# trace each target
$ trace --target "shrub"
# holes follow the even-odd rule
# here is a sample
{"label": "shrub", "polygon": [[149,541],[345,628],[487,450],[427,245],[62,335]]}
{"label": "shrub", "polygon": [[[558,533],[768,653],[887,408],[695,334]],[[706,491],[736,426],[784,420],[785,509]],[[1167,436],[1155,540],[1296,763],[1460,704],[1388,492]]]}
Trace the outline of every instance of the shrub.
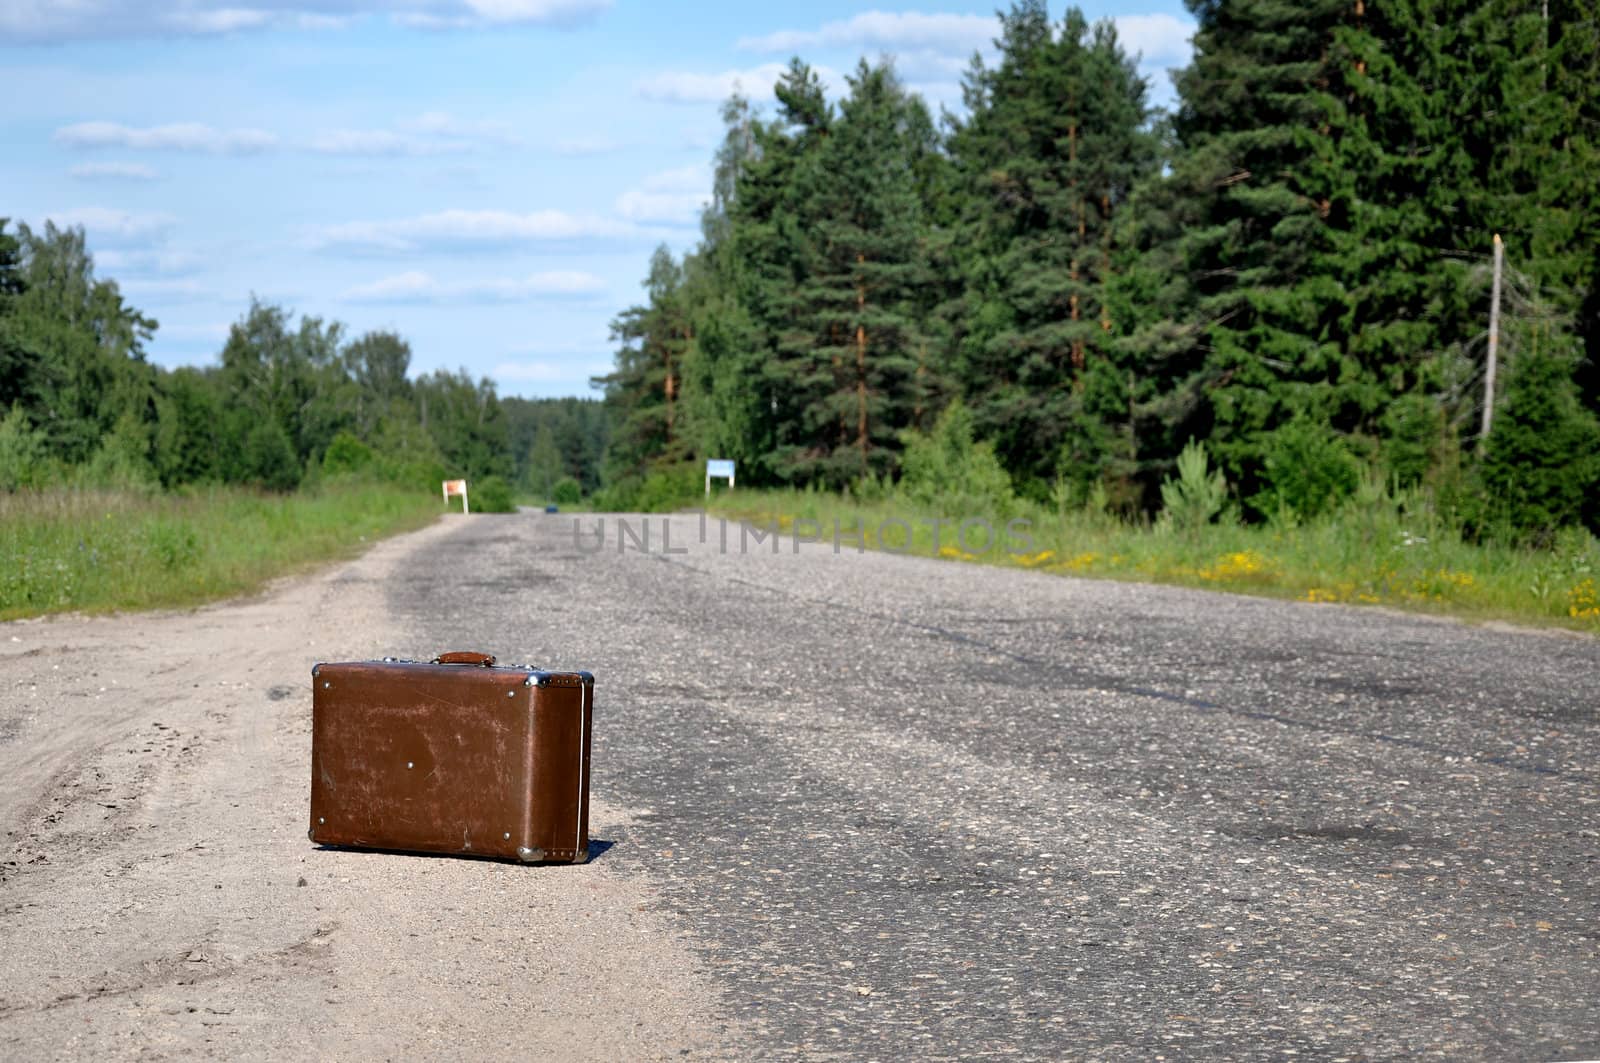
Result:
{"label": "shrub", "polygon": [[302,471],[286,434],[276,420],[265,418],[256,421],[246,437],[243,456],[243,467],[248,480],[270,490],[283,491],[291,490],[298,484]]}
{"label": "shrub", "polygon": [[0,423],[0,490],[15,491],[20,487],[37,486],[45,453],[44,434],[33,429],[27,416],[20,404],[14,404],[9,413]]}
{"label": "shrub", "polygon": [[655,468],[646,476],[640,489],[636,504],[639,509],[646,512],[663,512],[698,504],[704,500],[703,466],[693,462]]}
{"label": "shrub", "polygon": [[1600,422],[1579,404],[1569,360],[1557,354],[1528,350],[1515,361],[1475,479],[1483,515],[1477,523],[1500,529],[1510,538],[1548,541],[1557,529],[1578,522],[1600,488]]}
{"label": "shrub", "polygon": [[73,471],[72,479],[78,486],[105,489],[150,490],[158,487],[158,479],[149,458],[149,437],[143,425],[132,414],[124,414],[117,422],[111,433],[106,435],[88,461]]}
{"label": "shrub", "polygon": [[1002,467],[991,443],[975,441],[973,415],[958,399],[942,412],[930,433],[908,432],[901,437],[905,445],[899,491],[910,501],[927,506],[954,507],[970,513],[1008,514],[1016,502],[1010,479]]}
{"label": "shrub", "polygon": [[1160,520],[1164,524],[1177,530],[1192,533],[1211,522],[1222,512],[1227,499],[1227,483],[1221,471],[1208,472],[1209,462],[1205,446],[1192,438],[1180,454],[1177,463],[1178,477],[1165,479],[1161,487],[1163,509]]}
{"label": "shrub", "polygon": [[575,505],[581,502],[583,496],[581,484],[574,478],[570,476],[566,476],[555,482],[551,492],[552,499],[556,504],[567,506]]}
{"label": "shrub", "polygon": [[1411,394],[1398,397],[1388,408],[1381,419],[1382,440],[1380,450],[1383,466],[1396,483],[1404,488],[1421,482],[1427,474],[1439,464],[1441,446],[1445,435],[1444,417],[1439,403],[1426,396]]}
{"label": "shrub", "polygon": [[328,475],[355,474],[366,471],[372,467],[375,457],[372,449],[348,431],[341,430],[332,439],[322,459],[322,472]]}
{"label": "shrub", "polygon": [[630,476],[619,478],[607,483],[594,492],[590,499],[590,504],[594,509],[607,512],[629,512],[637,509],[636,503],[643,481],[643,477]]}
{"label": "shrub", "polygon": [[510,486],[502,477],[492,475],[469,483],[469,500],[474,511],[486,513],[509,513],[517,511]]}
{"label": "shrub", "polygon": [[1267,487],[1250,501],[1253,507],[1267,517],[1287,513],[1298,519],[1310,520],[1332,510],[1354,493],[1360,481],[1361,467],[1344,440],[1330,428],[1304,418],[1299,418],[1272,432],[1264,442],[1265,459],[1263,477]]}

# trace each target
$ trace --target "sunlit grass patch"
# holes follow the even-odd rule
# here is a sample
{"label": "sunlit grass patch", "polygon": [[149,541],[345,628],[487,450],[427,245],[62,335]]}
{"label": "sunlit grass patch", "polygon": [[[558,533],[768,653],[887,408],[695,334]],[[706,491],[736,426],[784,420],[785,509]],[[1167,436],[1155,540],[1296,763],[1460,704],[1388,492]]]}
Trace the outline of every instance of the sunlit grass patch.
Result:
{"label": "sunlit grass patch", "polygon": [[[1502,619],[1600,632],[1600,543],[1582,532],[1563,533],[1554,549],[1542,550],[1468,542],[1431,512],[1380,502],[1293,526],[1248,526],[1224,520],[1180,533],[1164,526],[1121,521],[1102,512],[1052,508],[1019,501],[1006,515],[986,518],[998,541],[979,545],[980,534],[957,543],[951,527],[971,514],[940,514],[893,497],[869,501],[812,491],[742,491],[721,497],[714,508],[727,516],[790,528],[797,518],[819,523],[825,540],[835,524],[866,529],[866,546],[961,561],[1014,567],[1060,575],[1167,583],[1322,603],[1361,606],[1379,605],[1479,619]],[[906,546],[897,530],[891,543],[879,543],[873,530],[892,520],[913,530]],[[1024,518],[1028,539],[1016,546],[1004,533],[1007,518]],[[934,517],[944,522],[940,540],[932,532]]]}
{"label": "sunlit grass patch", "polygon": [[429,495],[376,484],[351,483],[329,486],[313,493],[274,496],[236,488],[207,488],[176,494],[130,491],[51,490],[0,495],[0,620],[67,610],[101,611],[187,605],[253,590],[263,582],[307,564],[348,555],[377,538],[422,526],[438,514],[437,500]]}

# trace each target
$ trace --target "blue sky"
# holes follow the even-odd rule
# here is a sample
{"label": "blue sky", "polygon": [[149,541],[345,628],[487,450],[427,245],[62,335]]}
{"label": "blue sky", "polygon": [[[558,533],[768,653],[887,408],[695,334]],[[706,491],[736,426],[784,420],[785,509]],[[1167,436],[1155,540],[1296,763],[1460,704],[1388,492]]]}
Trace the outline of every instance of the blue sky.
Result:
{"label": "blue sky", "polygon": [[[0,217],[84,225],[101,274],[117,278],[131,302],[161,322],[149,355],[162,365],[210,364],[251,294],[361,330],[391,327],[412,341],[414,372],[465,366],[514,396],[588,394],[588,377],[610,368],[609,320],[637,299],[648,255],[658,242],[680,251],[693,246],[719,128],[718,105],[735,84],[764,104],[775,73],[798,53],[835,85],[860,56],[893,55],[904,80],[936,105],[958,106],[960,70],[993,37],[993,5],[964,3],[767,5],[573,0],[191,0],[166,5],[129,0],[0,0],[0,58],[10,90],[0,108]],[[1149,0],[1131,8],[1101,2],[1082,5],[1090,17],[1115,16],[1129,49],[1141,52],[1158,101],[1172,98],[1166,70],[1186,62],[1192,22],[1178,0]]]}

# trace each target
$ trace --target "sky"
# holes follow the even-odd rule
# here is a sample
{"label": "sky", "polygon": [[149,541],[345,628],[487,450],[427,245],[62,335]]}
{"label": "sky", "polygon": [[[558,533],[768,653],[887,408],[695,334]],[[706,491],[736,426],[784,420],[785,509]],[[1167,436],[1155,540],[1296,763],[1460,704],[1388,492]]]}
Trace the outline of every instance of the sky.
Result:
{"label": "sky", "polygon": [[[796,53],[819,69],[834,95],[859,58],[892,57],[903,81],[937,108],[960,109],[959,77],[975,51],[992,55],[995,4],[950,2],[869,5],[585,0],[0,0],[0,65],[8,85],[0,106],[0,218],[83,226],[100,275],[117,279],[128,301],[161,323],[147,355],[162,366],[210,365],[252,296],[345,325],[351,334],[391,328],[411,341],[414,373],[461,368],[495,380],[502,396],[592,395],[589,379],[611,368],[610,320],[639,299],[650,250],[664,242],[678,254],[694,246],[720,128],[719,105],[736,88],[765,107],[778,72]],[[1170,69],[1187,63],[1193,23],[1179,0],[1139,0],[1135,4],[1084,3],[1089,18],[1114,17],[1128,51],[1139,53],[1156,103],[1171,103]]]}

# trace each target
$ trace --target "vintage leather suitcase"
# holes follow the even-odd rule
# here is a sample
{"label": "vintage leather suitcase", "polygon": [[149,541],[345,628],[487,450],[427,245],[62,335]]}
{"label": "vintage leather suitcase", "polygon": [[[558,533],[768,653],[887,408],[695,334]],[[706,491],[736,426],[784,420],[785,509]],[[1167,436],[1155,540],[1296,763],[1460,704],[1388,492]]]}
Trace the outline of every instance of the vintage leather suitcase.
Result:
{"label": "vintage leather suitcase", "polygon": [[495,667],[492,655],[448,652],[430,662],[398,660],[318,664],[313,670],[313,721],[310,840],[328,845],[444,853],[535,862],[584,862],[588,855],[588,797],[593,678],[587,672],[552,672],[526,667]]}

